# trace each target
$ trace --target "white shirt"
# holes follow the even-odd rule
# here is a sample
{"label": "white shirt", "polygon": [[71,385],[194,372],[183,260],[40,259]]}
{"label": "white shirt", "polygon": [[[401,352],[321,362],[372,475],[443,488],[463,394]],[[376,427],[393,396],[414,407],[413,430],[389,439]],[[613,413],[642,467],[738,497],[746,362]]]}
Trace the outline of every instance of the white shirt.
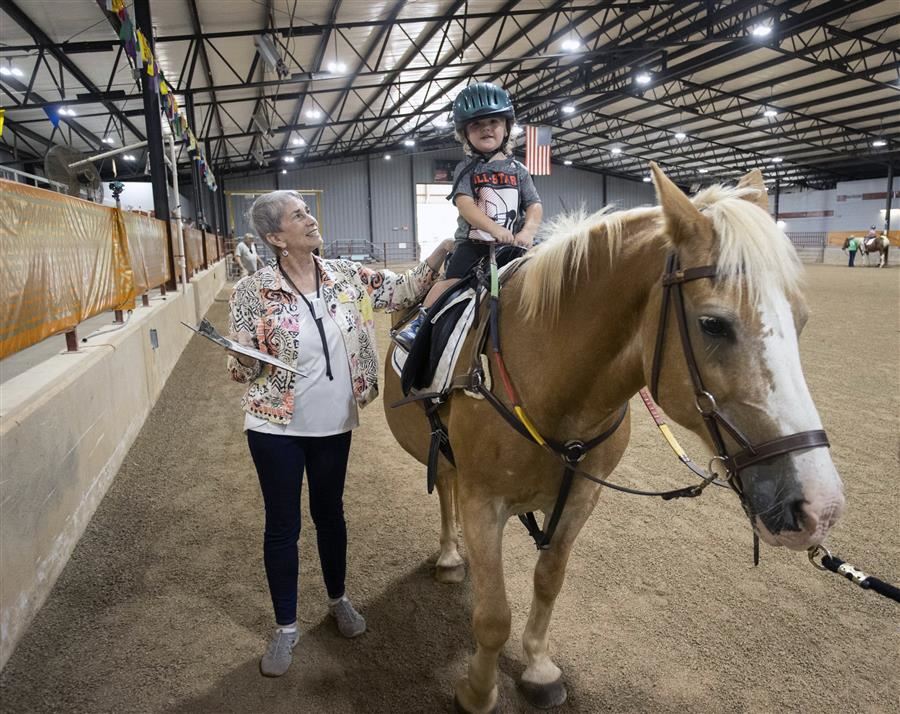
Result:
{"label": "white shirt", "polygon": [[[322,321],[329,353],[333,380],[329,380],[326,371],[326,362],[318,329],[307,305],[302,300],[294,303],[299,324],[299,357],[295,367],[306,376],[294,379],[294,408],[291,422],[286,425],[276,424],[250,414],[245,414],[244,430],[251,430],[264,433],[295,436],[328,436],[343,433],[357,427],[359,423],[357,404],[353,392],[348,357],[339,326],[329,314],[324,314]],[[313,305],[318,299],[320,312],[325,312],[324,305],[314,292],[304,296]]]}
{"label": "white shirt", "polygon": [[242,240],[238,244],[236,250],[236,254],[241,263],[249,273],[255,272],[258,266],[257,255],[255,244],[251,242],[249,245]]}

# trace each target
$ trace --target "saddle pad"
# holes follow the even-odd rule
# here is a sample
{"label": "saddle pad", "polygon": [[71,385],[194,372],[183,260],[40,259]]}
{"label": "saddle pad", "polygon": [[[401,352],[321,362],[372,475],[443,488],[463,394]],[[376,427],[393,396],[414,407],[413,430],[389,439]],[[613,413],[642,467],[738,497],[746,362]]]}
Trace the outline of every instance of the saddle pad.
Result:
{"label": "saddle pad", "polygon": [[[466,303],[462,313],[452,330],[445,347],[438,361],[431,384],[427,388],[421,389],[412,388],[410,394],[422,394],[444,391],[449,385],[466,337],[474,321],[475,313],[475,291],[471,288],[466,290],[443,306],[441,310],[429,319],[433,326],[445,313],[462,303]],[[401,376],[409,354],[402,348],[396,346],[392,353],[391,364],[397,375]]]}

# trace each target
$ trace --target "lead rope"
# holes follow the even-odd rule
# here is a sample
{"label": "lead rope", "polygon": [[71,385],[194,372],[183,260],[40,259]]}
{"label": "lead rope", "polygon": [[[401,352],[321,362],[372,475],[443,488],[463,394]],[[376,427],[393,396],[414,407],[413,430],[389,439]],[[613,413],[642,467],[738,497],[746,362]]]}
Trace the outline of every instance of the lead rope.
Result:
{"label": "lead rope", "polygon": [[[828,571],[841,575],[864,589],[870,589],[900,604],[900,588],[863,572],[854,566],[832,555],[824,546],[819,545],[808,549],[808,557],[811,564],[819,570]],[[815,558],[821,555],[821,564],[817,563]]]}

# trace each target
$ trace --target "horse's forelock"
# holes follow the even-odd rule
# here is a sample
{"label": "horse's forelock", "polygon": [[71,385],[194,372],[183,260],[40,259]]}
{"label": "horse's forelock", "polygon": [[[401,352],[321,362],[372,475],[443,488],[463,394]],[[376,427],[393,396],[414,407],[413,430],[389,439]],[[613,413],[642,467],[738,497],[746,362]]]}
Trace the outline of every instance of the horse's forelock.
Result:
{"label": "horse's forelock", "polygon": [[[743,285],[746,289],[746,298],[752,305],[778,294],[792,294],[798,292],[802,270],[800,261],[789,239],[765,211],[743,197],[746,189],[730,189],[717,186],[698,195],[694,200],[703,199],[698,208],[711,219],[718,239],[717,272],[724,278],[740,278],[732,282],[740,290]],[[716,198],[712,201],[709,194]]]}

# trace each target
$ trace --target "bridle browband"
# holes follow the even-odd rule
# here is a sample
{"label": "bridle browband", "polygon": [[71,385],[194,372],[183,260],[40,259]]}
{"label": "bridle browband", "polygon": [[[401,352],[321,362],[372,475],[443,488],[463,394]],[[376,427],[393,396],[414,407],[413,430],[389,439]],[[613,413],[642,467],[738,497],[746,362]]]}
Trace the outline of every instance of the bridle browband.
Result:
{"label": "bridle browband", "polygon": [[[682,287],[684,283],[699,279],[714,279],[717,273],[715,265],[680,269],[678,255],[671,251],[667,258],[665,271],[662,277],[662,298],[659,323],[653,359],[650,388],[653,399],[659,403],[658,387],[664,349],[669,303],[673,303],[683,351],[694,389],[696,406],[703,419],[711,438],[717,454],[710,463],[710,471],[714,462],[719,461],[725,469],[727,481],[740,497],[746,510],[748,506],[739,474],[743,469],[771,458],[795,451],[830,446],[825,430],[810,430],[774,439],[755,445],[720,411],[713,395],[705,388],[691,343]],[[727,432],[742,448],[736,453],[729,455],[722,431]]]}

